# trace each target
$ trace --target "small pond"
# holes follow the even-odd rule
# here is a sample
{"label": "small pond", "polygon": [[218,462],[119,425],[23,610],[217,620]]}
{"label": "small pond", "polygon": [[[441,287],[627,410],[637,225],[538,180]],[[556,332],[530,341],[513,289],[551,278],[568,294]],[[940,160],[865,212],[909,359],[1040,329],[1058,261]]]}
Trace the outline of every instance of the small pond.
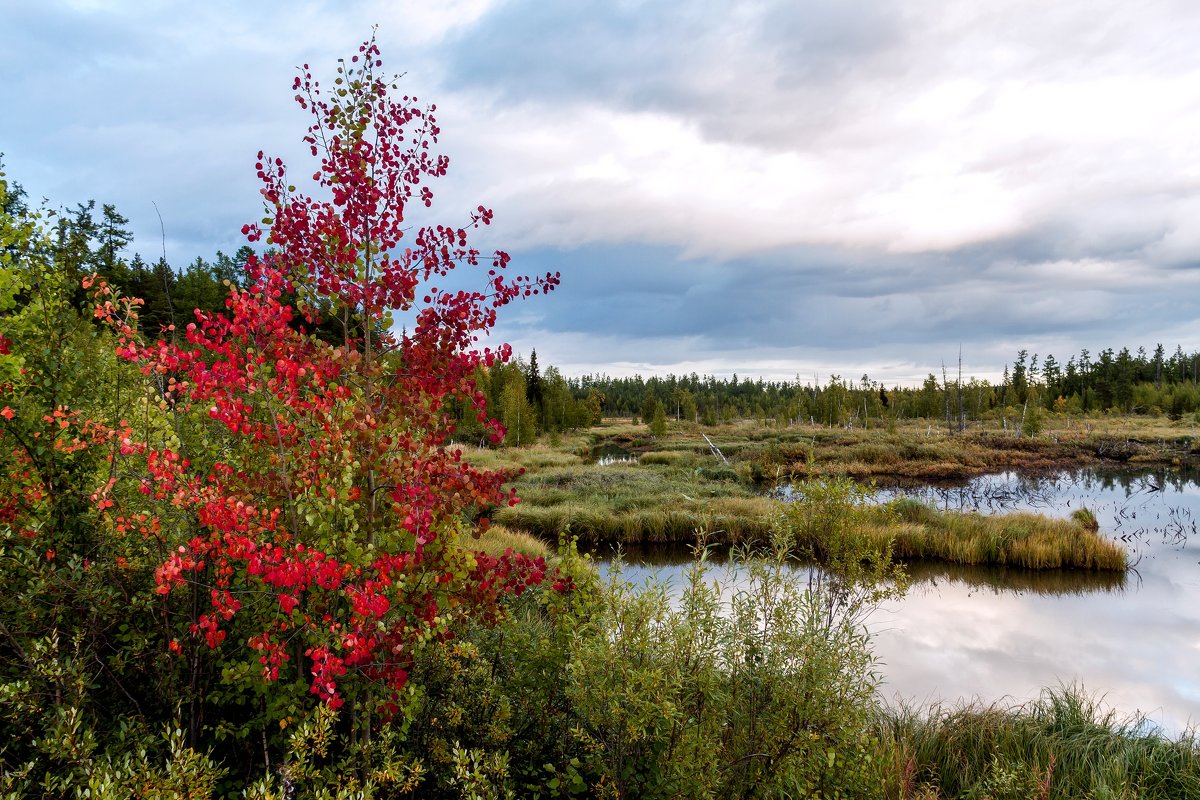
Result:
{"label": "small pond", "polygon": [[606,466],[616,464],[637,464],[639,460],[637,455],[632,452],[627,448],[612,444],[607,444],[592,448],[590,455],[590,461],[601,466]]}
{"label": "small pond", "polygon": [[[869,620],[884,682],[880,690],[887,699],[923,705],[967,699],[1031,699],[1044,687],[1076,683],[1104,696],[1107,704],[1122,712],[1140,711],[1172,734],[1200,721],[1200,562],[1200,486],[1195,475],[1157,472],[1115,473],[1080,471],[1028,478],[1012,473],[989,475],[958,486],[903,490],[938,507],[996,513],[1020,509],[1064,517],[1083,505],[1094,511],[1103,533],[1125,544],[1136,567],[1123,577],[1067,571],[1042,572],[920,564],[911,567],[912,587],[905,598],[879,608]],[[685,553],[627,555],[628,562],[645,562],[630,569],[631,580],[649,568],[680,583]]]}

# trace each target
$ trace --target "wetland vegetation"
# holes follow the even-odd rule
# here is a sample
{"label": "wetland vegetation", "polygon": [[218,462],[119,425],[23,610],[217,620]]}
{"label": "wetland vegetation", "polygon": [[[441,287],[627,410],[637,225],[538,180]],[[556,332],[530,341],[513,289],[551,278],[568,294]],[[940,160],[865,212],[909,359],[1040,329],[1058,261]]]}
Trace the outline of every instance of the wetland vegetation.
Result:
{"label": "wetland vegetation", "polygon": [[[745,422],[710,428],[673,424],[665,436],[648,437],[643,426],[613,420],[582,435],[518,452],[494,451],[496,464],[525,470],[516,483],[530,507],[516,506],[497,515],[508,524],[542,534],[549,518],[590,542],[621,542],[635,562],[646,552],[652,564],[676,563],[664,573],[642,573],[640,580],[688,583],[689,562],[679,545],[694,540],[686,527],[671,528],[671,514],[646,515],[657,507],[640,499],[655,492],[671,492],[670,510],[721,543],[771,536],[784,523],[798,552],[819,559],[829,520],[842,518],[858,545],[906,563],[906,580],[927,587],[957,587],[951,595],[1031,596],[1052,615],[1056,598],[1078,597],[1067,617],[1119,619],[1114,609],[1134,604],[1149,616],[1159,602],[1156,571],[1136,576],[1134,597],[1126,596],[1126,567],[1153,538],[1175,548],[1186,540],[1181,508],[1165,508],[1158,528],[1121,531],[1122,519],[1151,514],[1146,505],[1169,485],[1187,489],[1189,479],[1171,477],[1194,462],[1192,423],[1142,418],[1095,418],[1087,431],[1068,418],[1048,416],[1046,430],[1034,437],[998,432],[952,435],[920,423],[887,430],[782,429],[772,424]],[[1184,710],[1166,730],[1137,710],[1118,711],[1078,684],[1055,686],[1052,676],[1041,696],[1031,700],[961,700],[921,707],[906,701],[872,707],[871,750],[854,756],[872,764],[880,783],[864,796],[907,798],[992,797],[1200,797],[1200,747]],[[1148,475],[1131,479],[1086,477],[1084,483],[1115,487],[1125,502],[1090,499],[1094,507],[1053,506],[1064,474],[1093,476]],[[1186,653],[1160,656],[1157,680],[1186,683]],[[885,480],[887,489],[870,502],[866,484]],[[997,472],[1031,477],[1017,482],[986,477]],[[1137,679],[1154,683],[1156,670],[1151,661]],[[1090,613],[1086,610],[1096,592],[1108,599]],[[1102,646],[1119,660],[1120,640]],[[1149,618],[1130,614],[1133,628],[1144,626]],[[1173,566],[1170,581],[1188,580]],[[1137,634],[1124,641],[1139,648]]]}
{"label": "wetland vegetation", "polygon": [[[726,545],[765,540],[787,506],[779,502],[780,490],[800,501],[846,478],[861,486],[886,479],[889,486],[911,486],[1009,469],[1036,472],[1098,464],[1177,464],[1181,447],[1190,446],[1191,431],[1167,433],[1165,426],[1121,430],[1115,426],[1088,434],[1051,431],[1036,438],[991,433],[953,436],[917,425],[894,431],[795,430],[745,421],[712,429],[675,423],[664,436],[650,437],[643,426],[611,421],[584,434],[559,437],[557,445],[540,443],[527,448],[477,451],[468,456],[488,466],[522,473],[514,481],[522,502],[496,512],[498,523],[552,540],[567,530],[586,544],[691,544],[700,535],[705,542]],[[1054,519],[1028,513],[1001,516],[939,511],[912,501],[873,503],[866,492],[857,499],[867,506],[857,532],[881,547],[890,544],[900,560],[1003,565],[1034,569],[1124,570],[1127,563],[1124,548],[1099,533],[1088,521]],[[626,458],[611,459],[613,452],[625,453]]]}
{"label": "wetland vegetation", "polygon": [[[1102,353],[1058,369],[1020,356],[1003,384],[934,378],[909,389],[831,377],[824,386],[740,380],[569,378],[535,363],[464,350],[510,300],[552,289],[558,276],[490,283],[489,294],[432,293],[412,337],[380,326],[390,307],[421,308],[412,278],[476,263],[465,229],[425,228],[429,250],[401,268],[373,260],[403,237],[405,194],[361,193],[361,186],[408,192],[446,167],[403,146],[405,124],[436,142],[433,114],[390,99],[373,38],[338,68],[340,106],[326,106],[306,70],[295,84],[323,148],[323,190],[341,186],[310,228],[308,196],[281,191],[282,161],[260,160],[271,247],[175,269],[120,256],[130,239],[116,208],[89,203],[63,215],[30,207],[19,186],[0,175],[0,692],[0,797],[557,798],[1200,798],[1200,746],[1192,729],[1156,729],[1142,716],[1122,717],[1074,686],[1026,703],[901,708],[882,701],[884,670],[868,620],[925,575],[952,585],[996,586],[968,564],[1039,597],[1065,599],[1095,588],[1121,602],[1128,557],[1095,516],[1069,520],[1017,511],[993,517],[874,494],[870,483],[900,487],[1011,470],[1033,473],[1100,464],[1180,467],[1195,461],[1196,358]],[[676,581],[578,553],[608,543],[694,548]],[[1194,628],[1191,604],[1160,613],[1159,637]],[[253,244],[266,233],[256,223],[243,229]],[[1002,627],[995,616],[969,635]],[[468,228],[491,220],[482,205]]]}

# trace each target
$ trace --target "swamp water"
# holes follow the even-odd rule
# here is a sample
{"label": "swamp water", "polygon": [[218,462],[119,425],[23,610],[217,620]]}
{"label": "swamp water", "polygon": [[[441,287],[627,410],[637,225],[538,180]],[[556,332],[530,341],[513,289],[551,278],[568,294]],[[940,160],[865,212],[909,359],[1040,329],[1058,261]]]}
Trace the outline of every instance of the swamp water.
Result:
{"label": "swamp water", "polygon": [[[985,702],[1033,699],[1042,688],[1078,684],[1124,715],[1139,711],[1172,735],[1200,722],[1200,484],[1196,475],[1080,471],[1035,478],[1006,473],[982,477],[960,486],[903,490],[937,507],[995,513],[1021,509],[1064,518],[1083,505],[1095,512],[1102,533],[1125,544],[1134,568],[1123,576],[1069,571],[1040,572],[930,564],[910,566],[911,588],[903,599],[880,606],[869,619],[884,699],[921,706],[977,698]],[[625,575],[636,583],[653,572],[679,586],[688,560],[684,552],[627,553]],[[884,500],[901,490],[881,491]]]}

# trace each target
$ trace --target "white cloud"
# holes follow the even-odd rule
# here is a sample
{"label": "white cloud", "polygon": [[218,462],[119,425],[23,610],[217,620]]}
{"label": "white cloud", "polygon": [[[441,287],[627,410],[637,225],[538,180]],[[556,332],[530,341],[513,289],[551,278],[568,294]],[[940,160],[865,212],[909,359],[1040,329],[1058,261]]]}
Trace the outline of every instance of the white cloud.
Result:
{"label": "white cloud", "polygon": [[[1185,52],[1166,64],[1157,52],[1136,49],[1151,31],[1170,37],[1174,19],[1138,20],[1125,44],[1117,31],[1099,25],[1105,49],[1093,42],[1097,28],[1090,11],[1079,5],[1061,13],[1023,9],[999,15],[909,21],[906,52],[880,60],[869,58],[827,87],[780,83],[782,63],[759,52],[755,38],[734,34],[714,56],[718,69],[682,71],[674,77],[684,96],[706,96],[714,105],[699,109],[664,94],[661,103],[640,96],[628,76],[615,76],[622,102],[596,101],[585,85],[546,94],[523,93],[515,106],[512,86],[498,100],[482,92],[458,97],[466,110],[489,109],[489,183],[503,187],[508,214],[520,214],[520,246],[627,240],[673,244],[693,252],[740,254],[800,243],[821,243],[904,252],[946,250],[1014,235],[1046,222],[1107,229],[1111,206],[1125,209],[1132,195],[1151,210],[1137,212],[1136,236],[1160,236],[1161,219],[1182,198],[1146,195],[1197,170],[1190,145],[1200,128],[1200,58]],[[1036,34],[1047,15],[1055,31],[1079,27],[1053,50]],[[760,125],[770,138],[728,136],[718,119],[736,118],[732,132]],[[810,112],[830,122],[819,132],[808,128],[804,118]],[[826,101],[826,107],[797,106],[804,101]],[[745,48],[744,59],[728,52],[730,47]],[[1197,26],[1194,12],[1182,23]],[[898,61],[906,68],[883,73]]]}

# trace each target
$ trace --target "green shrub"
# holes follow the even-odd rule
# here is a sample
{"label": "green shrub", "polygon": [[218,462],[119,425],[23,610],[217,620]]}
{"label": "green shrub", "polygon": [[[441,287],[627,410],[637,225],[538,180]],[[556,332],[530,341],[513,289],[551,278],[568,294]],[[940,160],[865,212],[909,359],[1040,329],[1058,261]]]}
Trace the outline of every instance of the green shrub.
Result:
{"label": "green shrub", "polygon": [[875,797],[879,791],[878,747],[870,731],[877,679],[862,618],[877,599],[871,594],[832,592],[832,585],[789,563],[786,549],[778,548],[763,556],[735,552],[732,576],[720,584],[711,581],[703,551],[678,590],[654,579],[639,587],[624,578],[618,563],[604,588],[602,612],[576,641],[569,668],[568,693],[589,772],[594,773],[600,796],[625,797]]}

